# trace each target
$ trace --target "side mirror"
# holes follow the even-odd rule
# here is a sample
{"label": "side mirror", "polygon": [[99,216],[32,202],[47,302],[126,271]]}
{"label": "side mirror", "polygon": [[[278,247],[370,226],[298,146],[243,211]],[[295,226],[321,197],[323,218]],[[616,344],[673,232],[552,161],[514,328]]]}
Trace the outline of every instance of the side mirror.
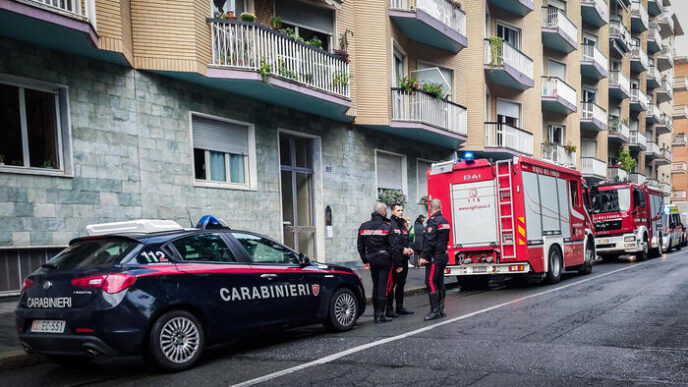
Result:
{"label": "side mirror", "polygon": [[310,265],[311,262],[310,261],[309,257],[304,255],[303,253],[299,253],[298,259],[299,261],[300,266],[303,267]]}

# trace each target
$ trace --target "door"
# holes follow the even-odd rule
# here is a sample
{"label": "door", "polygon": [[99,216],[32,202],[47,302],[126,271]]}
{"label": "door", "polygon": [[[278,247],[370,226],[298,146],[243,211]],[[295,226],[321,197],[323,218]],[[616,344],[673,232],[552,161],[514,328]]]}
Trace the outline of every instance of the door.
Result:
{"label": "door", "polygon": [[[568,180],[569,189],[568,191],[569,195],[568,201],[564,194],[563,200],[567,200],[570,204],[570,244],[565,239],[566,249],[568,253],[566,257],[566,266],[581,264],[584,263],[585,257],[585,239],[586,211],[584,207],[584,201],[582,188],[577,179]],[[564,224],[562,228],[566,227]]]}
{"label": "door", "polygon": [[497,28],[497,36],[505,42],[515,48],[520,49],[520,30],[503,25],[498,23]]}
{"label": "door", "polygon": [[597,92],[597,90],[588,88],[584,88],[583,91],[583,102],[587,102],[594,103],[596,102]]}
{"label": "door", "polygon": [[313,140],[308,138],[280,133],[280,157],[282,213],[284,237],[284,243],[293,249],[309,257],[313,257],[315,253],[315,236],[316,232],[314,214],[313,151]]}

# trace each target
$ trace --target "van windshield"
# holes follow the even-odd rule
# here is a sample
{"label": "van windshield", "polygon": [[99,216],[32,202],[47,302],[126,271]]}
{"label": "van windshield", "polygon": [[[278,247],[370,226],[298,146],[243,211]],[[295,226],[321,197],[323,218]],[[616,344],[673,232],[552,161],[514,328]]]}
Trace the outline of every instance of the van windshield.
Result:
{"label": "van windshield", "polygon": [[96,239],[80,241],[71,245],[47,262],[47,265],[60,269],[78,269],[112,265],[120,263],[124,257],[128,255],[138,243],[134,240],[114,238],[110,239]]}
{"label": "van windshield", "polygon": [[627,211],[630,209],[631,203],[631,193],[629,188],[621,188],[617,189],[600,190],[590,193],[592,203],[593,213],[605,213]]}

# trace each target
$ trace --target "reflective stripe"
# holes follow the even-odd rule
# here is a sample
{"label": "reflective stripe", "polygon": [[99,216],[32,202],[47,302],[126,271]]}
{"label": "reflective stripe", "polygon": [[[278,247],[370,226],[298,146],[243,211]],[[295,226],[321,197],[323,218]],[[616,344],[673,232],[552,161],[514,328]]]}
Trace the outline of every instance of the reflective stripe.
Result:
{"label": "reflective stripe", "polygon": [[438,225],[438,229],[442,230],[443,229],[450,229],[450,225],[447,223],[445,224],[440,224]]}
{"label": "reflective stripe", "polygon": [[360,230],[360,235],[387,235],[389,232],[389,230]]}
{"label": "reflective stripe", "polygon": [[389,295],[389,294],[393,287],[393,274],[394,268],[393,266],[390,270],[387,282],[386,293],[385,291],[385,296]]}
{"label": "reflective stripe", "polygon": [[431,264],[431,267],[429,277],[429,284],[431,293],[435,293],[436,291],[436,290],[433,279],[435,271],[435,264]]}
{"label": "reflective stripe", "polygon": [[394,229],[394,231],[393,229],[394,233],[398,234],[402,232],[401,231],[400,229]]}

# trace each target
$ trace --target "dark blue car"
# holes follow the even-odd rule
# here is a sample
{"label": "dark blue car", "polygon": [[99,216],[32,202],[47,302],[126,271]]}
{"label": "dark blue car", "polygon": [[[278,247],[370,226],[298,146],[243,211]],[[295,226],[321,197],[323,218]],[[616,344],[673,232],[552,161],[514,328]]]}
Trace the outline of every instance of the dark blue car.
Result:
{"label": "dark blue car", "polygon": [[222,343],[258,330],[299,326],[321,322],[333,332],[352,329],[365,307],[365,295],[360,277],[349,268],[316,263],[283,245],[256,233],[232,230],[211,219],[192,229],[185,229],[171,221],[139,221],[89,226],[90,236],[73,240],[67,248],[26,278],[16,314],[16,322],[20,340],[26,351],[44,354],[58,363],[80,363],[94,356],[141,354],[150,362],[166,370],[180,370],[190,367],[198,360],[206,346]]}

